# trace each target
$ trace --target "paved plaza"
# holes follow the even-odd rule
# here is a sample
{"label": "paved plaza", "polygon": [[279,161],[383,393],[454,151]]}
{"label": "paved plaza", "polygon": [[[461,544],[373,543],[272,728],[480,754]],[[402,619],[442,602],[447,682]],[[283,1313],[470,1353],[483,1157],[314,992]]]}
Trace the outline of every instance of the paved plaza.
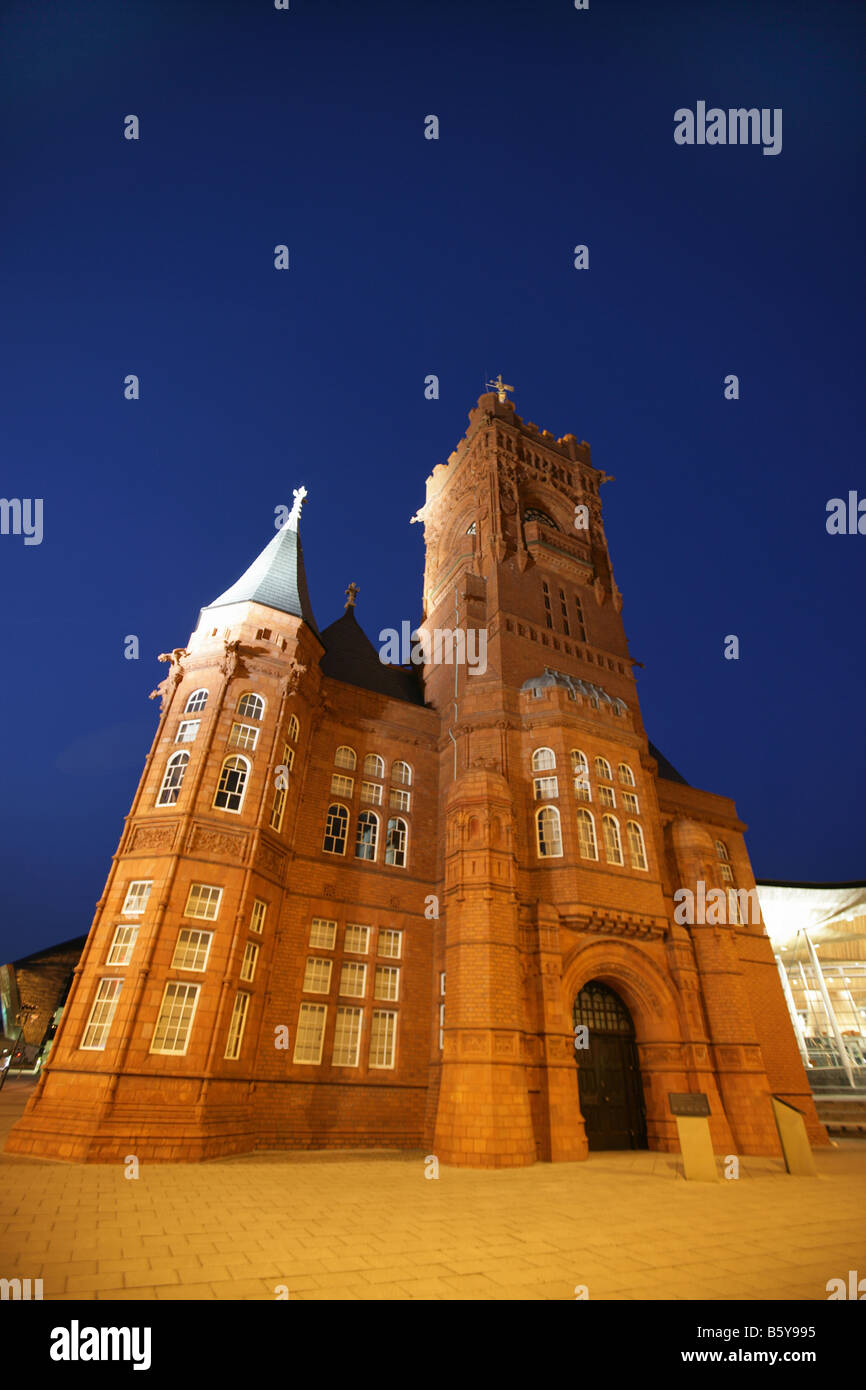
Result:
{"label": "paved plaza", "polygon": [[[143,1165],[138,1179],[126,1179],[122,1166],[78,1165],[0,1155],[0,1277],[42,1278],[45,1300],[274,1299],[282,1286],[292,1299],[574,1300],[576,1285],[586,1286],[590,1300],[754,1299],[825,1300],[827,1281],[856,1269],[866,1276],[866,1140],[844,1139],[833,1149],[816,1151],[818,1179],[789,1177],[778,1159],[744,1159],[739,1179],[701,1185],[684,1181],[678,1156],[635,1152],[594,1154],[587,1162],[488,1172],[441,1167],[437,1179],[426,1178],[424,1153],[265,1153],[192,1165]],[[25,1104],[33,1086],[11,1078],[0,1096],[0,1143]]]}

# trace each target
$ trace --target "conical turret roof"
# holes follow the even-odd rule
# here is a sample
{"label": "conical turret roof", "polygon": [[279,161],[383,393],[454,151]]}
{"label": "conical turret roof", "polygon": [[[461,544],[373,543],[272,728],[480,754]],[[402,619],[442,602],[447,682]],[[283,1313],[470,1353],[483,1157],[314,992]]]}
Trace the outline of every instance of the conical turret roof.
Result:
{"label": "conical turret roof", "polygon": [[298,528],[301,504],[307,492],[303,487],[295,491],[295,503],[287,520],[253,562],[237,581],[206,607],[210,609],[243,602],[256,602],[302,619],[315,631],[317,630],[307,586],[302,549]]}

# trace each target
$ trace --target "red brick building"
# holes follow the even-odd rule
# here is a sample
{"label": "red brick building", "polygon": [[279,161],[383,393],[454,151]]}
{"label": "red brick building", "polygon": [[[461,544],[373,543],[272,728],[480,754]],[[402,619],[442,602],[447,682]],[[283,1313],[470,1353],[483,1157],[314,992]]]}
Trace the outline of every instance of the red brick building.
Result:
{"label": "red brick building", "polygon": [[691,788],[647,741],[601,517],[600,484],[587,444],[524,424],[503,391],[481,396],[458,448],[427,480],[423,627],[431,638],[425,666],[387,666],[355,620],[353,585],[343,616],[320,632],[307,590],[298,527],[301,503],[240,580],[203,609],[187,647],[173,650],[161,688],[161,719],[80,963],[49,1063],[7,1149],[79,1160],[196,1159],[266,1147],[418,1147],[451,1164],[498,1166],[585,1158],[589,1147],[678,1148],[668,1093],[700,1090],[708,1096],[718,1153],[779,1154],[769,1095],[774,1092],[803,1110],[812,1141],[826,1144],[803,1071],[770,945],[760,922],[682,919],[683,890],[729,902],[731,889],[755,889],[741,822],[731,799]]}

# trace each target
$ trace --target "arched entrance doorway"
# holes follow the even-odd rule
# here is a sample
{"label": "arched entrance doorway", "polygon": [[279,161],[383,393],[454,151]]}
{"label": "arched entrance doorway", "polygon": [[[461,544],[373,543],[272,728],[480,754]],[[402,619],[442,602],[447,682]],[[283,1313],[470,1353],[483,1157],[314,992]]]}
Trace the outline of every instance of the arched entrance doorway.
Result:
{"label": "arched entrance doorway", "polygon": [[573,1025],[585,1025],[588,1030],[588,1048],[576,1048],[580,1105],[585,1122],[588,1150],[633,1149],[647,1147],[646,1122],[634,1026],[626,1005],[615,991],[594,979],[581,989],[574,1002]]}

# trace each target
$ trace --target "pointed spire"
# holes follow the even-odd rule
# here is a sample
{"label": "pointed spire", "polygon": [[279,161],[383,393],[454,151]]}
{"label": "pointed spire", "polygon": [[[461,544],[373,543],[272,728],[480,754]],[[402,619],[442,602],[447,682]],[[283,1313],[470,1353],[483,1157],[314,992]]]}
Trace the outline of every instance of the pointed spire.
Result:
{"label": "pointed spire", "polygon": [[307,587],[303,556],[298,526],[302,506],[307,495],[304,485],[293,490],[294,503],[286,520],[264,549],[237,581],[206,607],[210,609],[242,602],[256,602],[303,619],[313,630],[317,631]]}

